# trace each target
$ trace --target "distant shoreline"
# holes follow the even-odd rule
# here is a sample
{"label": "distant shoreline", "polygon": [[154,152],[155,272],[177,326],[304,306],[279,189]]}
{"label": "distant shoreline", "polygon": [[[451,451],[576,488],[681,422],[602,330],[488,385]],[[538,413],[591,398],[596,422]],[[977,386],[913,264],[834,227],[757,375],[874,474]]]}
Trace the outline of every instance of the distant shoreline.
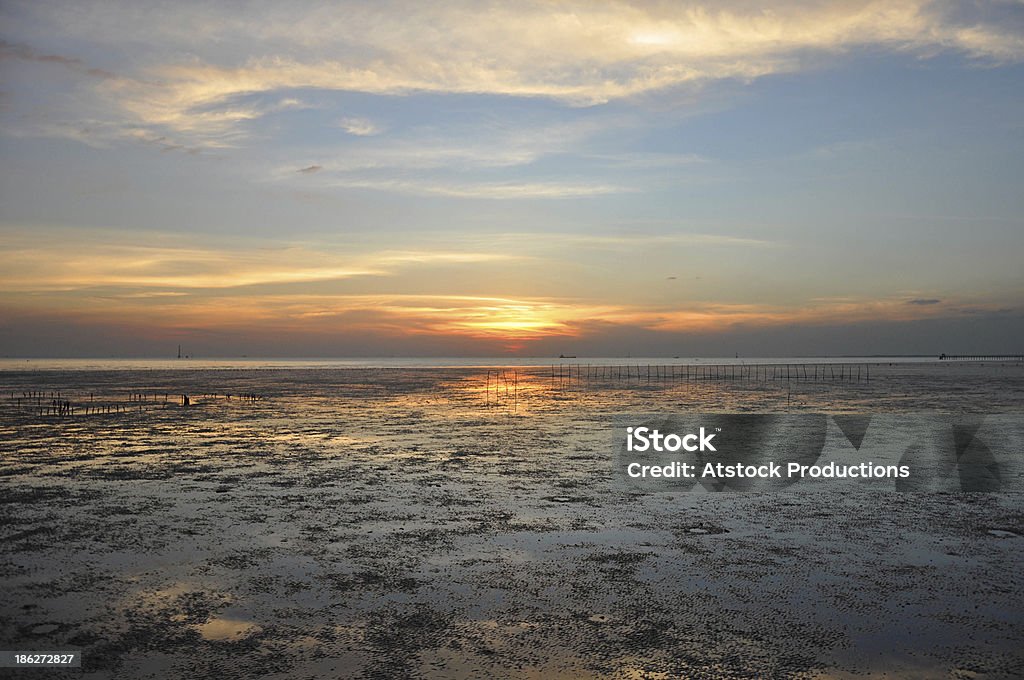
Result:
{"label": "distant shoreline", "polygon": [[891,355],[835,356],[758,357],[631,357],[579,357],[570,359],[547,357],[373,357],[329,358],[247,358],[235,357],[213,358],[0,358],[0,371],[51,370],[205,370],[228,369],[409,369],[540,368],[555,366],[705,366],[813,364],[941,363],[938,355]]}

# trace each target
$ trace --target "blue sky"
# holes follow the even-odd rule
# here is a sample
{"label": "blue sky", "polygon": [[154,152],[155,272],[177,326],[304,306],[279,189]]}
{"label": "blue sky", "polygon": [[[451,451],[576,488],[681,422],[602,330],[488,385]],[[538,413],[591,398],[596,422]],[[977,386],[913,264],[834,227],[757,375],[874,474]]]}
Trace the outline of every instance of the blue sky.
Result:
{"label": "blue sky", "polygon": [[195,4],[7,2],[0,9],[0,355],[162,355],[181,342],[200,355],[547,354],[790,354],[1012,351],[1024,328],[1023,195],[1024,3],[783,2],[766,10],[747,3],[253,3]]}

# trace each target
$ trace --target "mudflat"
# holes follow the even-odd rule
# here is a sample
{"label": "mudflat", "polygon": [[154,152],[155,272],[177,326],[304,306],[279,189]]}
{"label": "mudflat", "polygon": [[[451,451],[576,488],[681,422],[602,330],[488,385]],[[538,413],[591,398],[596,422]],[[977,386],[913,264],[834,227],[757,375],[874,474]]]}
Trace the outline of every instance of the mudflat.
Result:
{"label": "mudflat", "polygon": [[[1024,402],[1024,368],[1016,364],[935,364],[872,365],[870,382],[736,380],[565,380],[543,368],[515,368],[496,381],[496,370],[482,368],[85,371],[0,372],[0,577],[0,638],[8,649],[80,649],[82,670],[47,671],[48,677],[499,677],[854,677],[883,671],[903,677],[1008,677],[1024,673],[1024,497],[1018,493],[627,493],[613,486],[608,419],[623,412],[795,412],[1020,411]],[[70,415],[40,415],[25,393],[57,393],[79,407]]]}

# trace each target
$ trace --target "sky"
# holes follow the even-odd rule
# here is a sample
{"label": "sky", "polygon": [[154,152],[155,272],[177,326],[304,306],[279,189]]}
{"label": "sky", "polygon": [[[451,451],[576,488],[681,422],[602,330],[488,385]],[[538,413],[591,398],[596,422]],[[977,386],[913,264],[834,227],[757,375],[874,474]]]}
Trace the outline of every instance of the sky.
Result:
{"label": "sky", "polygon": [[0,7],[0,357],[173,357],[179,344],[192,356],[754,356],[1019,352],[1024,322],[1024,2],[982,2],[745,2],[221,2],[1,2]]}

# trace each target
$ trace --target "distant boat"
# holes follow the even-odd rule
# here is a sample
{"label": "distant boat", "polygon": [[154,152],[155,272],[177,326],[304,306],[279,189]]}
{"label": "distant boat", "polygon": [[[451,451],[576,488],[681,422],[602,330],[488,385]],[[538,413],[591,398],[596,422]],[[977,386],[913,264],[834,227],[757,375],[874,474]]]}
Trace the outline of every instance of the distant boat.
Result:
{"label": "distant boat", "polygon": [[576,355],[567,355],[561,354],[560,353],[559,358],[566,359],[573,359],[577,358]]}

